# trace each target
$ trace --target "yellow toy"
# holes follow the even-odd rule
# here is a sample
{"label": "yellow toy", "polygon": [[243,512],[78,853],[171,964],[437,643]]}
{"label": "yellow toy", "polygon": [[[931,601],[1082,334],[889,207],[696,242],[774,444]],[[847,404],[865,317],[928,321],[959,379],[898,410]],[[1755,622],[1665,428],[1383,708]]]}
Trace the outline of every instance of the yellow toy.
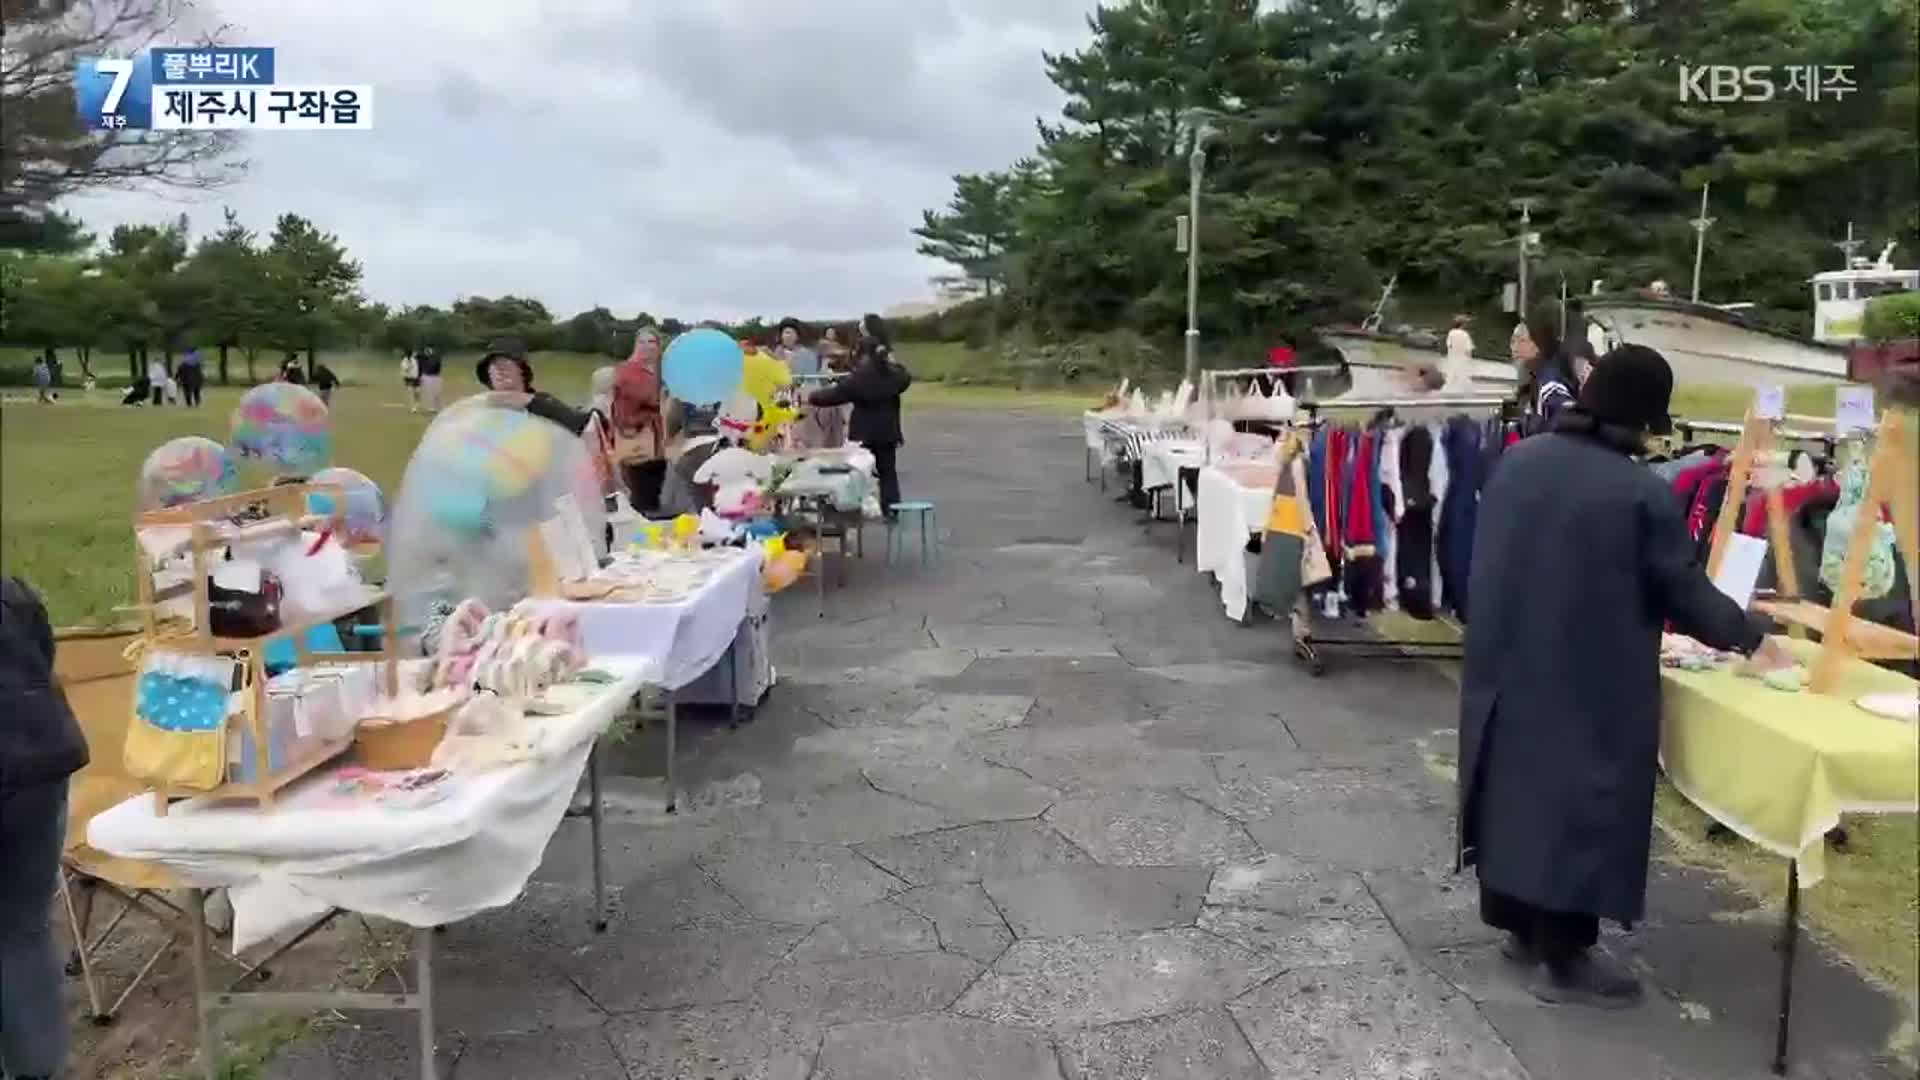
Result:
{"label": "yellow toy", "polygon": [[694,542],[700,527],[700,519],[692,514],[681,514],[673,520],[673,533],[675,545],[682,549],[690,547]]}

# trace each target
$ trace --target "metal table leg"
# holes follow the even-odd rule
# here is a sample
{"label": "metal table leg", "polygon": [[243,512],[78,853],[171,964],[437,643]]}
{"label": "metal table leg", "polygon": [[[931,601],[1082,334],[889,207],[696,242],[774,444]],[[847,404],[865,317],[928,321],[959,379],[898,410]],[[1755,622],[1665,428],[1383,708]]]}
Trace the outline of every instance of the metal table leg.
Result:
{"label": "metal table leg", "polygon": [[729,728],[737,728],[740,721],[741,712],[738,700],[738,661],[736,652],[740,634],[738,630],[724,657],[724,661],[727,665],[729,695]]}
{"label": "metal table leg", "polygon": [[[420,1039],[420,1075],[423,1080],[435,1080],[437,1074],[435,1028],[434,995],[432,965],[434,932],[432,928],[419,928],[414,931],[414,948],[416,960],[416,1002]],[[598,823],[598,797],[596,788],[594,822]],[[598,862],[599,849],[596,837],[596,866]]]}
{"label": "metal table leg", "polygon": [[1797,872],[1797,860],[1789,860],[1785,913],[1785,919],[1778,948],[1781,954],[1780,993],[1774,1058],[1772,1066],[1773,1074],[1783,1076],[1787,1074],[1795,954],[1799,927],[1799,884]]}
{"label": "metal table leg", "polygon": [[590,798],[589,809],[594,906],[593,926],[596,932],[605,932],[608,926],[604,887],[605,878],[603,832],[602,769],[599,751],[599,741],[597,737],[589,754],[588,767]]}
{"label": "metal table leg", "polygon": [[667,700],[666,725],[667,759],[666,794],[666,812],[673,813],[676,809],[676,775],[675,771],[677,712],[677,702],[670,693]]}
{"label": "metal table leg", "polygon": [[191,966],[194,980],[199,1046],[203,1077],[207,1080],[218,1080],[218,1065],[219,1049],[208,980],[208,933],[205,909],[206,890],[196,888],[190,891],[190,906],[192,937]]}

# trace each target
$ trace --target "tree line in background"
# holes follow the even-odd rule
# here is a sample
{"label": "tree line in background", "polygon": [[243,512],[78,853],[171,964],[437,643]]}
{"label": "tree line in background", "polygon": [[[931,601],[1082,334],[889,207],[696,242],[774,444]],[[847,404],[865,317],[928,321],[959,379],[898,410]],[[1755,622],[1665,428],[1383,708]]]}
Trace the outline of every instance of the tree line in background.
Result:
{"label": "tree line in background", "polygon": [[[350,346],[393,354],[429,346],[444,352],[482,348],[499,338],[517,338],[534,350],[561,350],[623,358],[631,353],[636,328],[652,324],[671,337],[691,325],[673,317],[657,319],[644,312],[623,319],[602,306],[557,320],[540,300],[514,296],[461,298],[446,308],[424,305],[400,308],[366,300],[360,289],[361,268],[336,237],[297,214],[282,214],[264,237],[250,229],[228,210],[222,228],[193,244],[185,216],[165,225],[117,226],[99,243],[77,221],[55,214],[37,224],[32,249],[7,248],[10,238],[0,231],[0,343],[31,349],[58,365],[69,353],[83,378],[105,377],[95,352],[123,354],[129,378],[136,380],[156,351],[171,371],[175,355],[192,346],[216,354],[211,376],[220,383],[269,379],[287,359],[303,356],[310,370],[319,349]],[[757,317],[741,324],[706,323],[755,340],[771,340],[773,325]]]}
{"label": "tree line in background", "polygon": [[[1594,278],[1617,290],[1665,277],[1684,295],[1702,186],[1712,184],[1703,299],[1754,301],[1762,318],[1805,335],[1809,275],[1841,265],[1833,246],[1851,224],[1874,247],[1895,238],[1912,254],[1920,235],[1915,6],[1908,0],[1300,0],[1264,14],[1256,0],[1132,0],[1093,13],[1091,46],[1044,61],[1068,102],[1058,122],[1040,122],[1038,151],[1001,172],[958,176],[950,205],[924,213],[919,250],[956,266],[978,296],[951,325],[964,331],[1018,324],[1055,339],[1124,327],[1161,341],[1185,327],[1186,258],[1175,251],[1175,216],[1188,213],[1188,158],[1196,127],[1209,128],[1199,226],[1199,325],[1215,340],[1304,336],[1315,323],[1361,317],[1394,274],[1408,310],[1494,310],[1502,283],[1515,277],[1518,200],[1528,200],[1542,246],[1533,256],[1534,296],[1585,291]],[[1768,65],[1780,92],[1773,101],[1681,102],[1680,65]],[[1789,86],[1788,67],[1847,68],[1854,92],[1811,100]]]}

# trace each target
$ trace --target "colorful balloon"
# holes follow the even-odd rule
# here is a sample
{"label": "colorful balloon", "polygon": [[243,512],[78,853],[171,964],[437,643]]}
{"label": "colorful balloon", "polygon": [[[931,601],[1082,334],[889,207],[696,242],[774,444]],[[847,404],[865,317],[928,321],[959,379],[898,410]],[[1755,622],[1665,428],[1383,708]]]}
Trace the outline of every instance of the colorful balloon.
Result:
{"label": "colorful balloon", "polygon": [[570,497],[582,518],[597,555],[604,553],[606,542],[604,504],[584,443],[565,428],[519,409],[476,403],[443,412],[428,428],[408,465],[392,507],[385,551],[403,622],[422,620],[434,601],[453,603],[475,596],[495,610],[504,610],[526,595],[529,583],[529,538],[539,523],[553,517],[563,497]]}
{"label": "colorful balloon", "polygon": [[[309,480],[310,484],[336,486],[343,490],[341,500],[346,542],[354,544],[371,544],[382,542],[386,517],[385,500],[378,486],[363,474],[345,467],[332,467],[315,474]],[[335,497],[330,493],[313,493],[308,498],[309,513],[331,516],[335,510]]]}
{"label": "colorful balloon", "polygon": [[326,467],[332,454],[332,438],[328,408],[316,393],[295,383],[277,382],[257,386],[245,393],[231,416],[233,449],[242,460],[262,460],[280,474],[306,476]]}
{"label": "colorful balloon", "polygon": [[669,394],[686,403],[697,405],[714,405],[726,402],[740,386],[744,372],[745,356],[739,344],[723,332],[713,328],[701,328],[679,335],[667,348],[663,358],[662,377]]}
{"label": "colorful balloon", "polygon": [[221,444],[202,436],[182,436],[162,444],[150,453],[142,465],[138,483],[138,504],[142,511],[175,507],[188,503],[235,493],[239,488],[238,472],[233,457]]}

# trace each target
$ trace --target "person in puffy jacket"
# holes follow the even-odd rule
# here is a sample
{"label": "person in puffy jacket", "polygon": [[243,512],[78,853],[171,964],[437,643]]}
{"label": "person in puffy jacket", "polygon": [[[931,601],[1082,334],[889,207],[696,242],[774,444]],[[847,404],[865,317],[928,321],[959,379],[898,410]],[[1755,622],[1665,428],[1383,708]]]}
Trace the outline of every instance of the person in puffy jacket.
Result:
{"label": "person in puffy jacket", "polygon": [[913,382],[910,372],[895,357],[885,322],[877,314],[866,314],[861,322],[861,339],[854,367],[846,376],[811,394],[807,403],[816,408],[852,405],[847,431],[849,439],[866,447],[874,456],[883,514],[888,521],[894,521],[900,496],[896,458],[898,448],[904,441],[900,417],[901,397]]}
{"label": "person in puffy jacket", "polygon": [[62,969],[49,924],[64,840],[68,779],[89,761],[85,739],[53,675],[54,638],[45,607],[33,590],[17,577],[0,582],[0,869],[0,1022],[0,1072],[18,1080],[59,1075],[67,1052],[67,1024],[62,1002]]}

